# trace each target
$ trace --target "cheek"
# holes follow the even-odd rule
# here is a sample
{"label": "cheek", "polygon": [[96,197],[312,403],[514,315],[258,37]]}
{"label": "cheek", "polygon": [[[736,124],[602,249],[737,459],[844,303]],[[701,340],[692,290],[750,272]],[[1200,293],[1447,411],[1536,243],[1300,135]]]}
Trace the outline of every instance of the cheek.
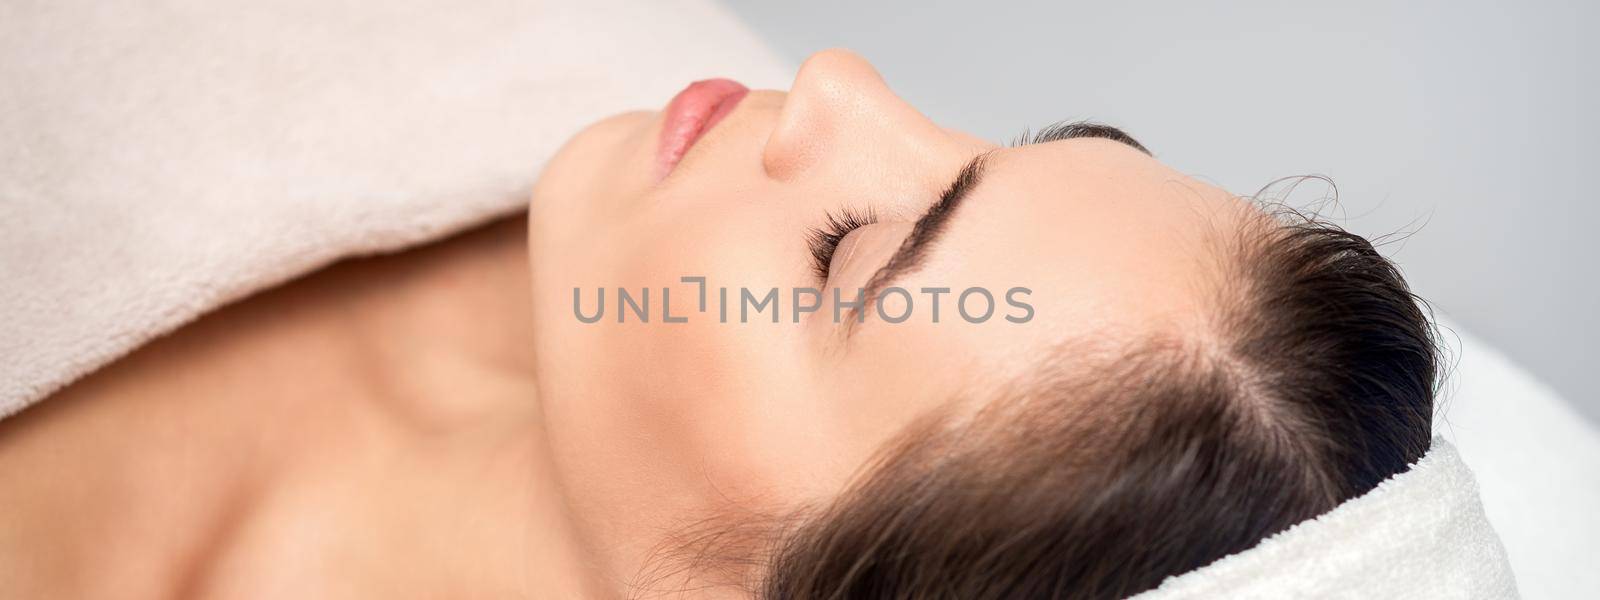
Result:
{"label": "cheek", "polygon": [[[808,455],[803,449],[815,446],[817,422],[807,395],[816,394],[801,326],[792,322],[785,292],[804,283],[805,270],[795,263],[801,236],[755,209],[725,208],[718,212],[658,211],[627,223],[617,223],[591,247],[564,258],[563,276],[542,283],[561,292],[543,296],[561,308],[539,334],[552,359],[541,363],[541,391],[552,434],[570,437],[573,430],[594,432],[569,446],[573,448],[604,448],[631,463],[650,463],[655,473],[676,473],[717,482],[717,488],[732,493],[746,486],[753,492],[775,483],[774,476],[804,471],[788,465]],[[770,306],[740,322],[742,290],[761,296],[771,288],[779,288],[779,323],[772,323]],[[598,311],[598,289],[605,289],[604,312],[596,323],[580,323],[571,308],[573,281],[582,287],[580,310],[589,317]],[[591,454],[574,450],[572,461],[598,460]],[[638,306],[619,302],[619,292],[625,292]],[[686,277],[704,277],[704,283],[682,281]]]}
{"label": "cheek", "polygon": [[[774,386],[791,386],[804,375],[800,326],[792,322],[787,291],[805,283],[803,236],[768,206],[731,200],[669,198],[649,196],[638,199],[647,208],[624,220],[613,220],[587,236],[584,243],[550,250],[557,254],[533,259],[545,268],[534,277],[542,386],[548,394],[650,399],[651,406],[684,418],[700,413],[739,414]],[[746,291],[758,302],[776,287],[779,306],[760,309],[742,304]],[[780,322],[771,322],[776,308]]]}
{"label": "cheek", "polygon": [[[630,305],[620,316],[627,323],[612,323],[610,347],[638,349],[639,353],[626,361],[651,373],[650,381],[640,384],[655,394],[666,394],[687,399],[747,396],[762,389],[761,382],[791,375],[800,329],[786,312],[786,291],[799,283],[792,249],[780,242],[790,237],[768,216],[726,207],[717,212],[696,209],[642,225],[621,257],[616,284],[635,291],[649,289],[651,300],[648,324],[640,321]],[[756,307],[775,288],[779,306]]]}

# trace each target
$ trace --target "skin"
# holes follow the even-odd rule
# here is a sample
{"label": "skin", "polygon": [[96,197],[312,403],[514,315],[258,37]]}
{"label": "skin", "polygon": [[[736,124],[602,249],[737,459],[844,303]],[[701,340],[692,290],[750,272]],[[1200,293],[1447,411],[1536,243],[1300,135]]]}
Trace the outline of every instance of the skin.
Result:
{"label": "skin", "polygon": [[[505,222],[401,255],[348,262],[224,309],[94,374],[0,427],[0,555],[28,558],[0,560],[0,596],[372,597],[383,596],[624,597],[663,543],[689,523],[731,514],[778,514],[831,500],[896,433],[929,413],[973,410],[988,391],[1047,361],[1072,369],[1076,361],[1055,351],[1068,340],[1125,340],[1156,332],[1209,340],[1219,235],[1245,228],[1252,210],[1225,192],[1189,178],[1120,143],[1082,138],[1007,150],[937,125],[895,96],[868,64],[848,52],[827,50],[804,63],[789,93],[754,91],[660,182],[653,162],[661,115],[632,112],[598,123],[574,138],[544,169],[525,223]],[[996,317],[978,325],[958,319],[953,294],[942,297],[940,323],[932,323],[924,294],[907,322],[835,323],[824,310],[793,320],[724,323],[693,310],[699,288],[678,278],[703,275],[714,288],[859,288],[879,269],[965,163],[985,152],[988,170],[919,269],[897,282],[906,289],[987,287],[997,294]],[[594,289],[670,288],[675,322],[615,322],[615,296],[604,320],[583,324],[573,314],[573,288]],[[871,207],[882,219],[843,240],[827,282],[813,275],[805,235],[831,212]],[[1033,319],[1013,324],[1003,292],[1027,286]]]}

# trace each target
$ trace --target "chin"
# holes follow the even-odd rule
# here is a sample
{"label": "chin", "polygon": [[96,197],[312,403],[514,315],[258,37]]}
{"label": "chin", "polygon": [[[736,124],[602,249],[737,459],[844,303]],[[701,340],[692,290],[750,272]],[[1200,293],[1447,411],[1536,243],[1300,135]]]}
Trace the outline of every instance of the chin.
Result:
{"label": "chin", "polygon": [[654,148],[653,140],[658,129],[659,113],[654,111],[632,111],[608,117],[585,127],[563,145],[541,171],[531,196],[530,211],[536,214],[552,208],[574,208],[578,203],[627,194],[630,190],[640,192],[650,184],[650,171]]}

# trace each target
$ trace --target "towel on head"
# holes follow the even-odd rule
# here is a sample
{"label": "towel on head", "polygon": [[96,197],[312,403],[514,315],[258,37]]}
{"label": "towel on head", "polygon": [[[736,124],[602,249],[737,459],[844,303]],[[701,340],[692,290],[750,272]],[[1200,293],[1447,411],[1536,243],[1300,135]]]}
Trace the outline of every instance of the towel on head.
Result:
{"label": "towel on head", "polygon": [[1515,598],[1518,590],[1503,547],[1484,513],[1473,477],[1451,443],[1436,437],[1430,450],[1412,469],[1392,477],[1367,494],[1344,503],[1328,513],[1289,528],[1251,549],[1164,582],[1156,589],[1135,597],[1141,600],[1169,600],[1187,598]]}

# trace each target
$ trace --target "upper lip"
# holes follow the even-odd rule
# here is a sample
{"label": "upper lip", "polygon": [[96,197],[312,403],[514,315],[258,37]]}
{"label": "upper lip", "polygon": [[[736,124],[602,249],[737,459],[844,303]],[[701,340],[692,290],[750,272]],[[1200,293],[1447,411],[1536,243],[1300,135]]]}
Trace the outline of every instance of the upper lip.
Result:
{"label": "upper lip", "polygon": [[663,178],[678,164],[693,145],[720,120],[732,111],[737,104],[749,91],[744,85],[727,79],[709,79],[692,83],[673,98],[662,115],[663,122],[657,152],[658,179]]}

